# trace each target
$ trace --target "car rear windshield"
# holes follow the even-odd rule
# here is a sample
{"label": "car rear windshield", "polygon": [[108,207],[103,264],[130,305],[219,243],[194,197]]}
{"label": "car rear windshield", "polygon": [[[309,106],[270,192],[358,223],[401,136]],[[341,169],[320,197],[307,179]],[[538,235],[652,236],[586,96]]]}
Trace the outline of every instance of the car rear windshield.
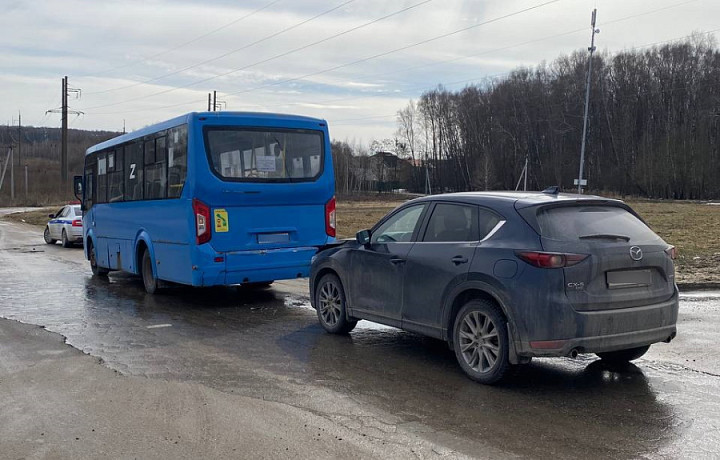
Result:
{"label": "car rear windshield", "polygon": [[220,178],[229,180],[255,182],[285,182],[308,181],[316,179],[323,172],[323,132],[307,130],[288,130],[254,129],[235,127],[207,127],[205,131],[205,143],[212,168]]}
{"label": "car rear windshield", "polygon": [[73,207],[75,215],[78,217],[82,217],[83,215],[83,211],[82,211],[80,206],[75,206]]}
{"label": "car rear windshield", "polygon": [[579,240],[611,240],[631,242],[647,241],[654,240],[659,238],[646,224],[624,208],[612,206],[589,205],[591,206],[571,206],[547,208],[540,211],[537,216],[542,236],[553,239],[570,241]]}

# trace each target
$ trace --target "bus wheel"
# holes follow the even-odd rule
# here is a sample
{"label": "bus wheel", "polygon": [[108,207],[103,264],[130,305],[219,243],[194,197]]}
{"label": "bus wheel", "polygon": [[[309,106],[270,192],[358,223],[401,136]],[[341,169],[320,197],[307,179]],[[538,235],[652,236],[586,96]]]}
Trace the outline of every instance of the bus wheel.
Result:
{"label": "bus wheel", "polygon": [[146,249],[143,254],[142,261],[142,277],[145,289],[148,294],[153,294],[157,291],[158,287],[158,281],[155,277],[153,273],[153,266],[152,259],[148,250]]}
{"label": "bus wheel", "polygon": [[107,276],[109,270],[105,268],[99,267],[96,260],[96,252],[94,246],[91,241],[88,241],[88,251],[89,255],[92,274],[95,276]]}

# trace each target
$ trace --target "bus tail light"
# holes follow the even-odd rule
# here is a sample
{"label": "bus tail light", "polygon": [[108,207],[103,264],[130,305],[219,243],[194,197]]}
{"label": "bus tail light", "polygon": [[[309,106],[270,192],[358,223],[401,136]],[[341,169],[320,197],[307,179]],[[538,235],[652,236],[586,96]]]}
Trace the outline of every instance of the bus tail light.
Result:
{"label": "bus tail light", "polygon": [[75,227],[82,227],[82,220],[78,219],[72,221],[72,226]]}
{"label": "bus tail light", "polygon": [[193,199],[192,203],[193,211],[195,216],[196,236],[196,240],[197,244],[207,243],[211,238],[211,232],[208,226],[210,221],[210,208],[198,199]]}
{"label": "bus tail light", "polygon": [[325,215],[326,233],[328,236],[335,237],[336,235],[336,201],[334,196],[325,205]]}

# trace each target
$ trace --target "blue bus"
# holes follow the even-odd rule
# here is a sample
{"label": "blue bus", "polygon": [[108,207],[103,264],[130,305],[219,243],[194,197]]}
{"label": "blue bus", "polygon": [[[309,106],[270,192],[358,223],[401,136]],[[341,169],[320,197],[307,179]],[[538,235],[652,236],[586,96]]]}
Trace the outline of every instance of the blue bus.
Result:
{"label": "blue bus", "polygon": [[103,276],[114,269],[141,275],[147,292],[154,293],[162,281],[198,286],[250,284],[269,284],[275,280],[308,276],[310,260],[320,247],[334,241],[336,236],[333,164],[327,125],[323,119],[276,114],[230,112],[191,113],[120,136],[89,148],[85,154],[84,175],[75,177],[75,193],[82,199],[85,254],[95,276]]}

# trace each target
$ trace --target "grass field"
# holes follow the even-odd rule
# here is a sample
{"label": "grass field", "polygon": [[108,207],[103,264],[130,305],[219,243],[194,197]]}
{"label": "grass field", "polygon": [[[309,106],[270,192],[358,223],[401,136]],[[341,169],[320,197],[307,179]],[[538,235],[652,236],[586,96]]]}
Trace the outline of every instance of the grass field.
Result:
{"label": "grass field", "polygon": [[[720,282],[720,206],[687,202],[653,201],[627,201],[664,240],[678,248],[679,254],[676,264],[678,282],[695,283]],[[389,211],[404,202],[396,196],[371,196],[369,197],[338,199],[337,210],[338,236],[342,238],[353,238],[358,230],[369,228]],[[57,211],[60,206],[30,212],[11,214],[6,218],[34,225],[43,226],[47,222],[49,213]]]}

